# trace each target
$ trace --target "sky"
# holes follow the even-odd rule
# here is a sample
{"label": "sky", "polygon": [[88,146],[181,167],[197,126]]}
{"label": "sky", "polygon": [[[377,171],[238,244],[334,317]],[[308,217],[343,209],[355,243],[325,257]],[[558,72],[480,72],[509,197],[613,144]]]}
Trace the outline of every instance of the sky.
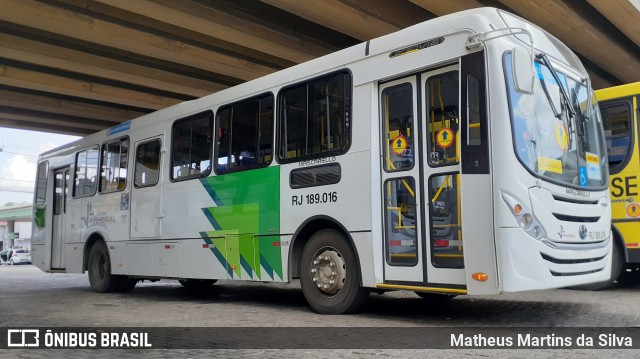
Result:
{"label": "sky", "polygon": [[0,207],[10,202],[31,204],[33,200],[33,188],[35,180],[37,164],[37,157],[40,153],[73,141],[80,137],[6,128],[0,127]]}

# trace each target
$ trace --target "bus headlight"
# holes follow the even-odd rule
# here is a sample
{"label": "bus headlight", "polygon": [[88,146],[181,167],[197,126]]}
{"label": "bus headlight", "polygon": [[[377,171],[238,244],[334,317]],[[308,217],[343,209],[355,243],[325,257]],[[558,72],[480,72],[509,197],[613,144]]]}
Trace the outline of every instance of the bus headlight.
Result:
{"label": "bus headlight", "polygon": [[541,239],[546,235],[544,230],[527,206],[513,196],[503,192],[502,197],[522,229],[531,236],[536,239]]}
{"label": "bus headlight", "polygon": [[533,216],[528,213],[524,213],[520,218],[520,225],[523,229],[527,230],[530,229],[533,223]]}

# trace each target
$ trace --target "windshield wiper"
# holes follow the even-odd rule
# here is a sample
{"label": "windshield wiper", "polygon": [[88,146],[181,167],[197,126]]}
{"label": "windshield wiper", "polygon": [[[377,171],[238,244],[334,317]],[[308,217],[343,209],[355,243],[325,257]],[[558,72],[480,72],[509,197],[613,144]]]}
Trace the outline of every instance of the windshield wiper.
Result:
{"label": "windshield wiper", "polygon": [[554,67],[552,66],[545,53],[539,53],[536,57],[542,61],[544,65],[548,68],[552,76],[558,85],[560,89],[562,97],[563,97],[564,103],[568,109],[570,118],[573,118],[575,115],[575,110],[572,108],[571,103],[569,96],[558,75]]}
{"label": "windshield wiper", "polygon": [[536,58],[541,60],[544,65],[548,68],[553,78],[559,86],[562,99],[563,100],[562,113],[564,113],[564,109],[566,109],[568,113],[568,119],[562,116],[561,120],[566,123],[568,140],[567,144],[567,148],[571,148],[572,142],[573,131],[572,120],[576,117],[576,112],[572,104],[567,91],[560,79],[560,78],[554,67],[552,66],[545,53],[541,53],[537,55],[536,54]]}

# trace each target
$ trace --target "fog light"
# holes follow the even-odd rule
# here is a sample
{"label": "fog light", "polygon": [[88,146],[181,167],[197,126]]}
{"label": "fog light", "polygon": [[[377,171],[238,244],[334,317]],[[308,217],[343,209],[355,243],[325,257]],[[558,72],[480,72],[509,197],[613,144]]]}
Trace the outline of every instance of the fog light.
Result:
{"label": "fog light", "polygon": [[540,227],[536,226],[535,226],[532,231],[533,236],[536,238],[540,237],[541,231]]}
{"label": "fog light", "polygon": [[521,227],[527,230],[532,226],[533,222],[533,218],[529,213],[525,213],[520,219],[520,223]]}

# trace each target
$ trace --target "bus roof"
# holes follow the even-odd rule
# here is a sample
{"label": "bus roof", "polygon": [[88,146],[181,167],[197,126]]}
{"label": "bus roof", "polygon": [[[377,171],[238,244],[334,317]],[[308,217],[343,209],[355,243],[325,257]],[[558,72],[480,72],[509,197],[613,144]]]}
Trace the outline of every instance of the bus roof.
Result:
{"label": "bus roof", "polygon": [[[291,83],[339,69],[361,59],[387,53],[407,46],[430,37],[441,36],[447,37],[457,32],[478,33],[498,28],[507,28],[511,26],[521,27],[526,25],[538,44],[546,38],[552,37],[546,31],[514,15],[492,7],[484,7],[467,10],[435,18],[378,38],[363,42],[350,47],[279,71],[217,92],[200,98],[176,104],[142,116],[134,120],[126,129],[137,130],[146,127],[155,126],[162,122],[171,121],[209,109],[214,110],[221,105],[238,99],[251,97]],[[39,160],[67,154],[88,145],[94,145],[112,138],[111,129],[105,129],[68,144],[41,154]],[[555,43],[546,47],[553,50],[563,44]],[[358,85],[355,77],[353,85]],[[126,132],[122,132],[117,136],[121,136]]]}
{"label": "bus roof", "polygon": [[626,84],[607,88],[594,91],[598,100],[598,101],[602,101],[612,99],[626,97],[640,94],[640,82],[636,82],[634,83]]}

